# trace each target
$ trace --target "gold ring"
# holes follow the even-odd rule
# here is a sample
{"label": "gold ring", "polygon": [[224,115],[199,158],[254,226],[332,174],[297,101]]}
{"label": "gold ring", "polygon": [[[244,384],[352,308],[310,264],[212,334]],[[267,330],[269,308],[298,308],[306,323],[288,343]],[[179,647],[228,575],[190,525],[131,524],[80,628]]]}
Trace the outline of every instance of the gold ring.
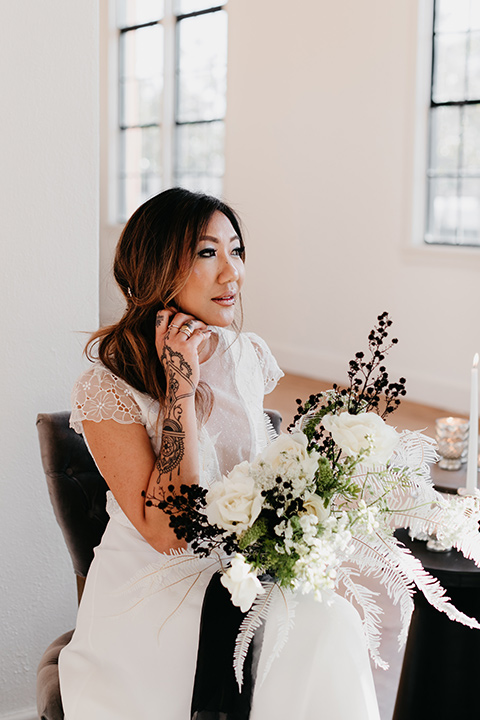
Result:
{"label": "gold ring", "polygon": [[189,339],[192,335],[192,331],[187,325],[183,325],[181,326],[183,327],[179,328],[179,332],[180,332],[184,333]]}
{"label": "gold ring", "polygon": [[184,323],[182,327],[187,327],[192,333],[194,329],[194,321],[186,321],[188,322]]}

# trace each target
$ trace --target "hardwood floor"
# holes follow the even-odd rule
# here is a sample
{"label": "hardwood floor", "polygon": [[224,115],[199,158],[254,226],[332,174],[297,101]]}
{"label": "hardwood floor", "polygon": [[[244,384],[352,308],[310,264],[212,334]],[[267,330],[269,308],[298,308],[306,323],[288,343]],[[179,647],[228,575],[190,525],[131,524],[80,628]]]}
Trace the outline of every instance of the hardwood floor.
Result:
{"label": "hardwood floor", "polygon": [[[389,670],[373,669],[374,678],[380,710],[381,720],[391,720],[403,658],[403,650],[399,652],[397,639],[400,629],[398,608],[394,607],[379,583],[365,579],[364,584],[379,593],[378,602],[384,610],[381,655],[390,665]],[[280,382],[276,389],[265,398],[265,406],[279,411],[283,416],[282,429],[284,432],[296,412],[296,397],[305,400],[310,394],[331,388],[331,384],[288,373]],[[447,408],[434,408],[404,400],[398,410],[390,416],[389,423],[399,429],[421,430],[433,438],[436,418],[451,414]]]}
{"label": "hardwood floor", "polygon": [[[272,393],[265,397],[265,405],[279,411],[283,416],[282,430],[285,431],[296,410],[296,398],[304,400],[310,395],[332,388],[330,383],[292,374],[286,374]],[[405,429],[416,430],[424,430],[426,434],[433,437],[435,432],[435,419],[452,413],[446,407],[441,407],[436,408],[404,400],[397,411],[390,416],[389,423],[401,430]]]}

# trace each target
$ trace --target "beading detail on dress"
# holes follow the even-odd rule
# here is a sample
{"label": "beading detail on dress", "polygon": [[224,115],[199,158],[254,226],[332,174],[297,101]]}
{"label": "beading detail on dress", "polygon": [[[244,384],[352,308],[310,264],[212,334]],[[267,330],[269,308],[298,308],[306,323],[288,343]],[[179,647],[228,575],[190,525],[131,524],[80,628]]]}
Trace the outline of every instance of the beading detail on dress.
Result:
{"label": "beading detail on dress", "polygon": [[113,374],[104,366],[97,361],[92,367],[82,374],[74,386],[72,394],[72,411],[70,419],[70,426],[78,432],[82,432],[82,420],[89,420],[97,422],[111,419],[122,424],[129,424],[133,423],[142,424],[143,420],[140,408],[134,397],[130,386],[124,381]]}

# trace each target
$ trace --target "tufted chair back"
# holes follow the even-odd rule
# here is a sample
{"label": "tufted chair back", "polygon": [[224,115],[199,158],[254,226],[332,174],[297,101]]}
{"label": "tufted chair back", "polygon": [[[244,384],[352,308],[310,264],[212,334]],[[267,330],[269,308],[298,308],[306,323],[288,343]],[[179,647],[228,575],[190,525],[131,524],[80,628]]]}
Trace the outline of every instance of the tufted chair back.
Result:
{"label": "tufted chair back", "polygon": [[69,412],[59,412],[51,414],[38,414],[37,423],[43,468],[45,473],[50,498],[57,521],[61,529],[72,560],[74,571],[77,577],[78,593],[80,598],[84,581],[93,557],[94,548],[98,545],[108,522],[108,516],[105,508],[107,487],[94,462],[87,448],[83,437],[69,427]]}
{"label": "tufted chair back", "polygon": [[[38,414],[37,424],[42,460],[50,498],[57,521],[62,531],[73,565],[77,580],[78,599],[80,600],[86,575],[93,557],[94,548],[98,545],[108,522],[108,516],[105,508],[107,485],[96,467],[82,437],[69,427],[69,411],[49,414]],[[59,687],[58,670],[58,657],[62,648],[70,641],[73,631],[69,631],[58,638],[47,648],[40,662],[37,673],[37,705],[38,715],[41,720],[63,720],[64,716]]]}

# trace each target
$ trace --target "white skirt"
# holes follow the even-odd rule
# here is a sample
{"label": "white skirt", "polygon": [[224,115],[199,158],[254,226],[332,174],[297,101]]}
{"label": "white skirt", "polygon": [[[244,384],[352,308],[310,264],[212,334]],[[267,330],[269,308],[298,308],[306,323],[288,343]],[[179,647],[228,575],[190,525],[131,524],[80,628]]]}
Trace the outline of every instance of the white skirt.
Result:
{"label": "white skirt", "polygon": [[[200,619],[204,592],[212,574],[218,567],[210,558],[198,559],[189,578],[170,573],[168,587],[159,585],[157,570],[170,558],[156,552],[128,522],[122,524],[115,519],[110,520],[89,572],[72,641],[61,653],[59,661],[60,684],[66,720],[190,720],[190,708],[196,664]],[[279,618],[285,607],[273,603],[266,623],[250,720],[380,720],[369,660],[359,616],[351,604],[332,592],[328,602],[317,602],[310,596],[296,595],[295,619],[286,644],[263,681],[264,671],[276,640]]]}

